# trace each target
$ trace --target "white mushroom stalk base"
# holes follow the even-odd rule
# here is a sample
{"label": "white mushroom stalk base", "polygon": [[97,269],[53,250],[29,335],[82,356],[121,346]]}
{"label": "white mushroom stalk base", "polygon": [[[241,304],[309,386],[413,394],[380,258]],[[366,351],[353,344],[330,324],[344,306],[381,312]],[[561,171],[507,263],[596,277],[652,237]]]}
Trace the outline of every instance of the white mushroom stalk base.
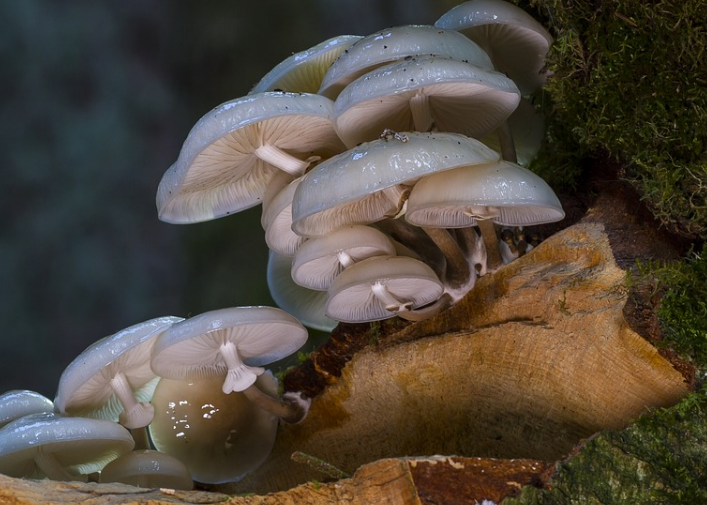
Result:
{"label": "white mushroom stalk base", "polygon": [[235,344],[229,341],[221,345],[219,349],[221,355],[228,369],[226,377],[223,384],[222,390],[226,395],[234,391],[239,392],[243,391],[255,383],[257,377],[264,372],[264,368],[260,367],[254,367],[246,365],[241,359]]}
{"label": "white mushroom stalk base", "polygon": [[39,446],[34,456],[34,462],[42,473],[50,480],[61,481],[87,481],[87,476],[83,475],[73,475],[67,472],[65,468],[58,462],[52,453],[46,451],[40,446]]}
{"label": "white mushroom stalk base", "polygon": [[137,401],[133,391],[124,374],[118,372],[110,381],[111,388],[123,407],[123,411],[119,416],[119,423],[129,429],[145,428],[151,422],[154,416],[154,408],[150,403]]}
{"label": "white mushroom stalk base", "polygon": [[338,251],[337,253],[337,257],[338,261],[343,268],[347,268],[354,264],[355,262],[351,256],[345,251]]}
{"label": "white mushroom stalk base", "polygon": [[262,160],[296,177],[303,175],[311,163],[322,159],[318,156],[313,156],[305,160],[302,160],[271,144],[264,144],[254,149],[254,154]]}
{"label": "white mushroom stalk base", "polygon": [[295,424],[300,422],[306,417],[311,403],[311,399],[306,399],[299,393],[290,392],[283,395],[282,399],[275,398],[263,392],[257,386],[253,385],[243,390],[243,393],[250,401],[265,411],[269,412],[288,424]]}
{"label": "white mushroom stalk base", "polygon": [[402,301],[397,299],[383,283],[376,281],[371,288],[373,294],[384,306],[386,310],[397,313],[404,312],[411,310],[413,302],[411,301]]}

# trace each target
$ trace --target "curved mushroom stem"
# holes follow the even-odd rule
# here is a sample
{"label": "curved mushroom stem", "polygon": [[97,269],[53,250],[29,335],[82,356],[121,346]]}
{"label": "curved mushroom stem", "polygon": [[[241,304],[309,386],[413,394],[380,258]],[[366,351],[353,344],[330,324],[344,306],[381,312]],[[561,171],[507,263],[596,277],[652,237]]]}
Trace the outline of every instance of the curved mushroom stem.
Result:
{"label": "curved mushroom stem", "polygon": [[391,238],[407,247],[419,256],[419,258],[431,267],[440,278],[444,277],[445,260],[438,247],[431,241],[430,237],[417,227],[409,224],[403,219],[386,219],[373,224],[373,226],[382,231]]}
{"label": "curved mushroom stem", "polygon": [[275,398],[263,392],[256,385],[252,385],[242,391],[242,392],[250,401],[262,409],[274,415],[279,418],[284,422],[290,424],[295,424],[301,422],[306,416],[312,401],[303,397],[301,393],[295,393],[289,392],[284,394],[282,399]]}
{"label": "curved mushroom stem", "polygon": [[60,481],[87,481],[87,476],[83,475],[73,475],[67,472],[65,468],[59,463],[52,453],[46,451],[40,446],[39,446],[34,456],[34,462],[42,473],[51,480]]}
{"label": "curved mushroom stem", "polygon": [[144,402],[137,402],[131,387],[123,373],[117,373],[110,381],[111,388],[123,407],[123,411],[119,414],[119,422],[128,429],[142,428],[148,425],[152,420],[154,416],[154,408],[150,403]]}
{"label": "curved mushroom stem", "polygon": [[434,126],[434,119],[431,114],[429,104],[429,96],[421,92],[419,92],[409,100],[410,109],[412,114],[415,131],[424,132],[428,132],[432,130]]}
{"label": "curved mushroom stem", "polygon": [[445,282],[453,289],[459,288],[468,283],[471,274],[468,262],[458,244],[451,235],[448,230],[441,228],[421,227],[438,247],[445,257],[447,264],[445,271]]}
{"label": "curved mushroom stem", "polygon": [[499,239],[493,221],[490,219],[483,219],[477,218],[477,224],[481,232],[481,236],[485,244],[487,255],[487,266],[490,271],[494,271],[503,265],[503,261],[501,255],[499,247]]}
{"label": "curved mushroom stem", "polygon": [[242,361],[238,352],[236,345],[229,341],[221,345],[219,351],[228,369],[227,375],[224,381],[222,389],[226,395],[233,391],[240,392],[251,386],[256,380],[258,376],[264,372],[264,368],[248,366]]}
{"label": "curved mushroom stem", "polygon": [[517,163],[517,156],[511,128],[507,120],[501,124],[497,130],[501,152],[502,159],[509,162]]}
{"label": "curved mushroom stem", "polygon": [[452,302],[452,296],[445,292],[438,300],[426,306],[417,309],[397,312],[397,315],[401,318],[414,322],[428,319],[436,315],[450,306]]}
{"label": "curved mushroom stem", "polygon": [[263,144],[254,150],[254,154],[262,160],[267,162],[292,175],[297,177],[303,175],[311,163],[320,159],[318,156],[313,156],[305,160],[302,160],[273,145],[267,144]]}
{"label": "curved mushroom stem", "polygon": [[378,281],[376,281],[371,288],[373,294],[384,306],[386,310],[397,313],[410,310],[413,302],[409,301],[405,302],[397,299],[389,290],[385,285]]}
{"label": "curved mushroom stem", "polygon": [[339,262],[342,266],[343,268],[347,268],[349,267],[355,263],[352,257],[345,251],[340,251],[338,252],[337,253],[337,258]]}
{"label": "curved mushroom stem", "polygon": [[133,450],[147,450],[151,449],[151,445],[149,439],[147,431],[147,427],[131,429],[130,432],[132,437],[135,443]]}

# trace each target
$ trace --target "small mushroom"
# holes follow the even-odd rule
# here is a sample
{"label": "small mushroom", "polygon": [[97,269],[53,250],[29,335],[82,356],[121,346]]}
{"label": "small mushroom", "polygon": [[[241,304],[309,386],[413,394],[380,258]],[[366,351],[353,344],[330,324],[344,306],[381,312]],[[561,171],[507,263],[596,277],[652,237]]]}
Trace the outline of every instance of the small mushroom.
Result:
{"label": "small mushroom", "polygon": [[11,390],[0,395],[0,427],[5,425],[14,420],[31,414],[53,412],[54,408],[53,402],[49,399],[37,392],[28,390]]}
{"label": "small mushroom", "polygon": [[[261,465],[271,452],[276,437],[278,422],[277,417],[253,404],[243,393],[225,394],[222,390],[222,378],[210,378],[175,380],[162,379],[155,391],[153,402],[155,406],[155,418],[149,429],[152,440],[157,449],[178,459],[186,465],[195,481],[210,484],[237,481]],[[268,371],[258,376],[254,386],[259,388],[269,396],[277,395],[277,381]]]}
{"label": "small mushroom", "polygon": [[407,58],[424,55],[431,56],[439,56],[468,62],[485,69],[493,70],[493,65],[489,57],[475,42],[453,30],[445,30],[426,25],[408,25],[384,29],[362,38],[353,44],[335,60],[325,74],[318,93],[333,99],[337,97],[345,87],[359,77],[381,66]]}
{"label": "small mushroom", "polygon": [[331,117],[333,102],[319,95],[304,93],[264,92],[229,101],[215,108],[200,119],[189,133],[176,162],[164,174],[157,191],[157,204],[159,219],[173,223],[191,223],[219,218],[254,206],[261,202],[267,185],[279,169],[296,176],[302,175],[313,162],[340,153],[344,148],[335,131]]}
{"label": "small mushroom", "polygon": [[294,393],[284,396],[282,400],[263,394],[254,384],[258,376],[265,372],[262,366],[284,358],[300,348],[307,340],[307,331],[297,319],[278,308],[262,306],[234,307],[206,312],[173,325],[156,340],[150,364],[155,373],[163,378],[177,380],[219,377],[223,380],[222,388],[224,393],[242,392],[252,401],[289,423],[295,423],[303,420],[310,403]]}
{"label": "small mushroom", "polygon": [[[361,261],[343,271],[334,281],[328,290],[327,315],[333,319],[344,322],[364,322],[380,320],[398,316],[417,319],[416,310],[429,304],[439,301],[444,291],[442,284],[430,267],[420,261],[405,256],[376,256]],[[433,315],[425,313],[427,317]]]}
{"label": "small mushroom", "polygon": [[292,256],[307,238],[295,234],[292,230],[292,202],[295,191],[302,179],[301,176],[281,186],[282,179],[289,179],[288,174],[276,175],[266,191],[263,201],[261,224],[265,232],[265,240],[269,249],[286,256]]}
{"label": "small mushroom", "polygon": [[184,490],[191,490],[193,486],[193,481],[187,466],[180,460],[166,453],[148,449],[131,451],[120,456],[107,464],[100,473],[100,483],[117,482],[145,488],[164,488]]}
{"label": "small mushroom", "polygon": [[183,321],[180,317],[168,316],[153,319],[128,327],[91,345],[72,361],[61,375],[54,404],[57,412],[66,415],[99,418],[117,421],[129,429],[144,428],[152,420],[153,410],[149,401],[159,378],[150,369],[151,350],[156,338],[176,322]]}
{"label": "small mushroom", "polygon": [[377,229],[361,225],[353,225],[338,229],[325,236],[310,239],[300,246],[293,258],[291,273],[294,282],[302,286],[315,290],[327,290],[335,278],[345,269],[357,262],[372,256],[392,256],[396,254],[395,246],[387,236]]}
{"label": "small mushroom", "polygon": [[61,416],[53,413],[41,413],[26,416],[13,421],[0,429],[0,473],[13,477],[36,478],[46,478],[65,481],[76,480],[86,480],[87,475],[99,471],[110,461],[122,454],[131,451],[134,445],[133,439],[128,430],[118,424],[108,420]]}
{"label": "small mushroom", "polygon": [[317,92],[328,69],[341,53],[348,49],[353,43],[361,39],[361,36],[349,35],[341,35],[326,40],[306,50],[293,54],[277,65],[260,80],[248,94],[252,94],[269,91],[282,91],[300,93],[317,93]]}
{"label": "small mushroom", "polygon": [[490,57],[496,70],[504,73],[514,80],[524,95],[531,93],[544,84],[547,75],[543,70],[545,63],[545,56],[552,41],[552,37],[540,23],[518,6],[503,0],[470,0],[456,6],[439,18],[435,24],[436,27],[459,31],[481,46]]}

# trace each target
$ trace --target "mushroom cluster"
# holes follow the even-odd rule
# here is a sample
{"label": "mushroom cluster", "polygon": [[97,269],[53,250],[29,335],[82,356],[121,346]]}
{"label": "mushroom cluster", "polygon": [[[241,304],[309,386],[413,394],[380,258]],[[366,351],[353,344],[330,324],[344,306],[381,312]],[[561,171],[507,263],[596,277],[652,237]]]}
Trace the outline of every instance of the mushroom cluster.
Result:
{"label": "mushroom cluster", "polygon": [[10,391],[0,396],[0,473],[17,477],[120,482],[138,486],[191,489],[194,481],[211,484],[238,480],[264,462],[274,444],[278,422],[297,423],[306,416],[310,400],[292,392],[279,397],[277,379],[262,367],[296,352],[307,340],[307,331],[297,319],[277,307],[253,306],[214,310],[186,319],[172,316],[156,318],[129,327],[94,343],[77,356],[61,375],[54,401],[32,391]]}
{"label": "mushroom cluster", "polygon": [[543,134],[543,122],[530,100],[545,80],[544,58],[552,39],[545,29],[522,9],[503,0],[471,0],[453,8],[432,25],[397,26],[365,36],[340,35],[287,58],[264,77],[247,96],[224,103],[202,117],[190,131],[174,165],[165,173],[157,192],[158,216],[169,223],[191,223],[222,217],[262,203],[262,225],[270,252],[267,279],[274,301],[312,328],[330,330],[339,322],[366,322],[398,316],[414,321],[428,318],[455,302],[472,288],[477,277],[493,271],[532,248],[520,238],[526,227],[561,220],[565,216],[559,200],[546,182],[525,167],[538,151]]}

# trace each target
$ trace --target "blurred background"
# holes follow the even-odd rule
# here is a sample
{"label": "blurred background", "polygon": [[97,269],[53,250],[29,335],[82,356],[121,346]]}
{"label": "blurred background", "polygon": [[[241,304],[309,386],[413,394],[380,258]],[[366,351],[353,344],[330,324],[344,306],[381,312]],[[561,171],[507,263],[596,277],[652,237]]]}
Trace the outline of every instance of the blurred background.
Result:
{"label": "blurred background", "polygon": [[18,2],[0,2],[0,144],[0,391],[30,388],[53,398],[61,371],[85,348],[100,338],[142,321],[165,315],[189,316],[213,309],[238,305],[272,304],[265,281],[267,252],[260,223],[260,207],[220,220],[193,225],[169,225],[156,220],[155,191],[164,171],[173,163],[190,128],[204,113],[222,102],[245,95],[262,76],[284,58],[334,36],[344,34],[366,35],[384,27],[413,23],[430,24],[457,2],[452,0],[329,0],[204,2],[144,0],[124,0],[120,2],[25,0]]}

